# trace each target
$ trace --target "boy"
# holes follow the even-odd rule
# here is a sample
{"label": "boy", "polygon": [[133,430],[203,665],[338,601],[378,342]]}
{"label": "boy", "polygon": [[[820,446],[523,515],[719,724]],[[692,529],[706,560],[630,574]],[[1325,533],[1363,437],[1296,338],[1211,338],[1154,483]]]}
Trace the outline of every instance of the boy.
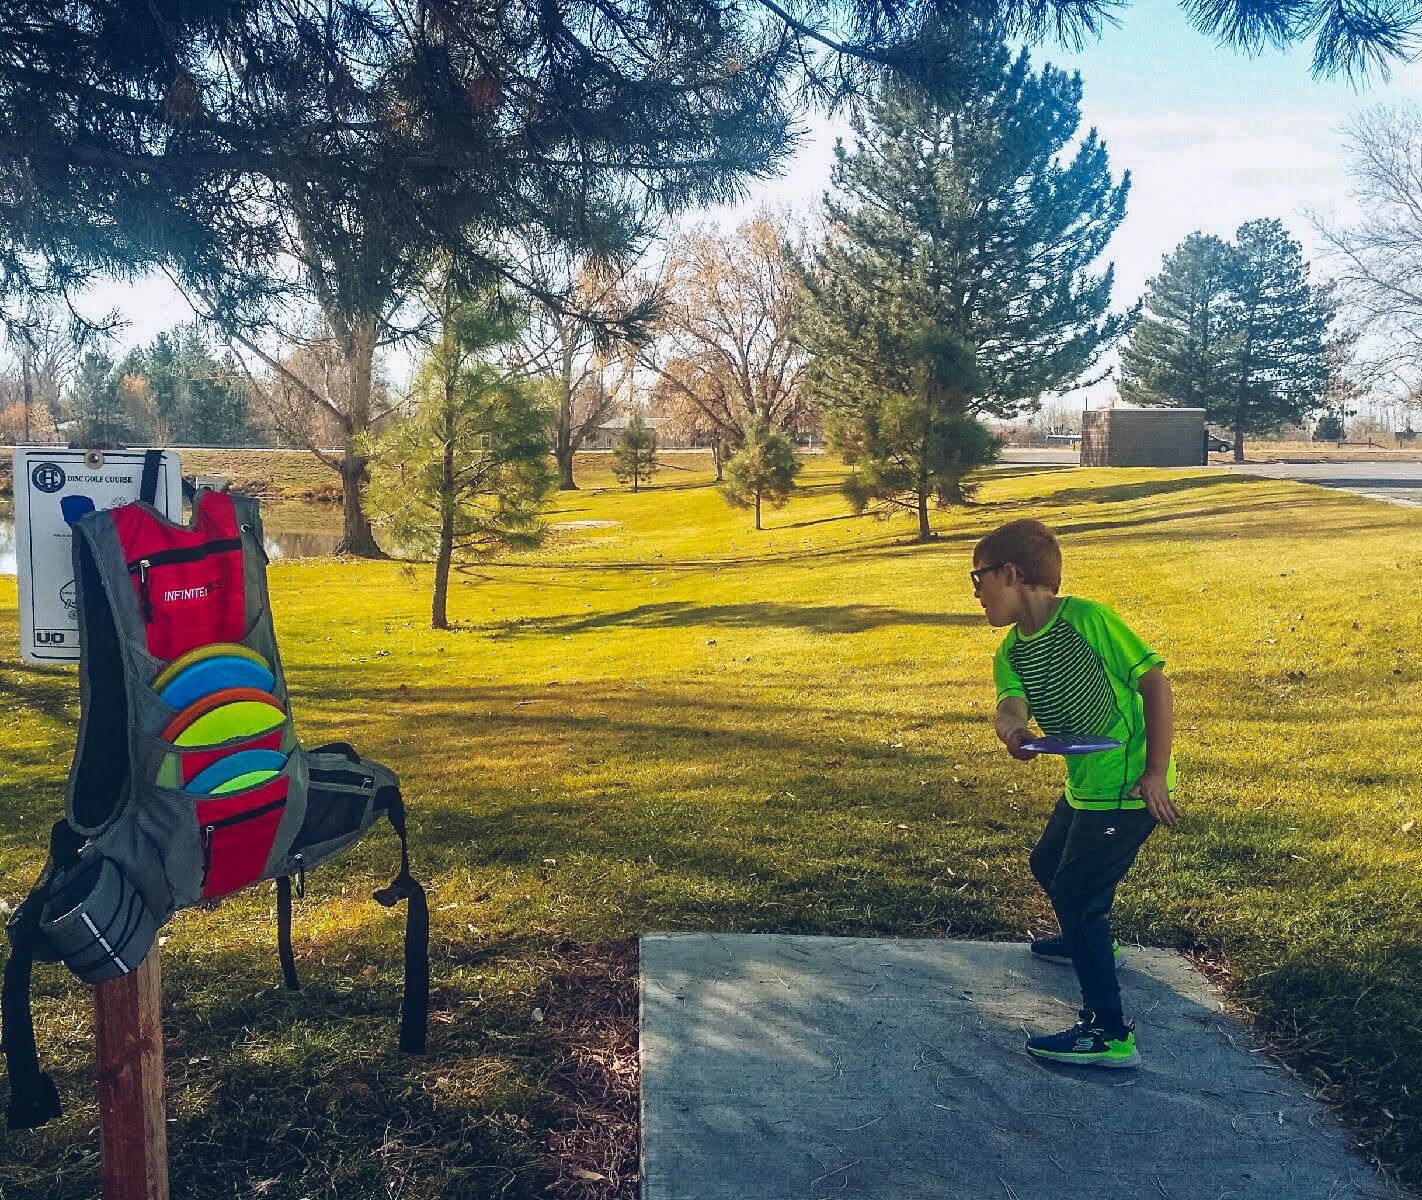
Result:
{"label": "boy", "polygon": [[1054,534],[1038,520],[1019,520],[1000,527],[976,545],[970,581],[992,627],[1012,626],[993,659],[997,698],[995,732],[1013,757],[1025,762],[1037,756],[1022,745],[1034,737],[1029,718],[1047,735],[1112,738],[1123,743],[1118,749],[1068,757],[1065,789],[1030,859],[1030,869],[1053,903],[1062,936],[1032,943],[1033,953],[1074,965],[1082,992],[1081,1021],[1063,1033],[1028,1038],[1027,1051],[1034,1056],[1079,1064],[1122,1067],[1138,1063],[1133,1027],[1124,1020],[1116,969],[1119,953],[1108,922],[1116,888],[1157,823],[1174,826],[1173,704],[1161,657],[1145,646],[1108,607],[1075,597],[1060,597],[1061,552]]}

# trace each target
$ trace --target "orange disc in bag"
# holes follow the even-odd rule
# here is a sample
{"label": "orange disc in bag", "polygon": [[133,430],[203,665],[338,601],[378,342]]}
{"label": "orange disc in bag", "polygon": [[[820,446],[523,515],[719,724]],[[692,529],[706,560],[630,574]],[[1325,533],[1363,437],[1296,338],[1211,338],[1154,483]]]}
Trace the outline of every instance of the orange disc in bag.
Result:
{"label": "orange disc in bag", "polygon": [[277,699],[269,693],[253,688],[229,688],[198,699],[177,715],[162,732],[162,740],[181,746],[215,745],[239,736],[257,734],[282,724],[286,718],[286,711]]}

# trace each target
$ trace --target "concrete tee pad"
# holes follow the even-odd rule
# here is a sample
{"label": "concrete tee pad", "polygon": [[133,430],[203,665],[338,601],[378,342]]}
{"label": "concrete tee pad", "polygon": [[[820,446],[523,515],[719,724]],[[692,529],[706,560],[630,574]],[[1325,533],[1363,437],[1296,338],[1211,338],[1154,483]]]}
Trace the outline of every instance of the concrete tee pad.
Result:
{"label": "concrete tee pad", "polygon": [[1225,1013],[1209,982],[1174,952],[1129,948],[1121,976],[1127,1016],[1135,1021],[1141,1065],[1125,1069],[1070,1067],[1029,1058],[1023,1047],[1027,1033],[1055,1032],[1074,1023],[1080,996],[1071,967],[1033,960],[1025,944],[720,934],[652,934],[641,939],[642,1200],[812,1200],[819,1197],[965,1200],[1379,1200],[1410,1195],[1351,1152],[1349,1139],[1292,1075],[1255,1049],[1242,1023]]}

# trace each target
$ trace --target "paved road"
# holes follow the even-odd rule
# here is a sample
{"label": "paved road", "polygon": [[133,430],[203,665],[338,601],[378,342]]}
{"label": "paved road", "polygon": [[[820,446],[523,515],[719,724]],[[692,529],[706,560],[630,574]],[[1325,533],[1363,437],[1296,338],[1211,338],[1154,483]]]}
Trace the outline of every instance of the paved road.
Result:
{"label": "paved road", "polygon": [[[1234,463],[1216,455],[1209,466],[1222,472],[1290,480],[1343,490],[1404,506],[1422,506],[1422,461],[1404,462],[1380,462]],[[1001,466],[1042,465],[1075,466],[1079,460],[1079,452],[1072,449],[1029,449],[1009,448],[1003,455]]]}
{"label": "paved road", "polygon": [[1422,506],[1422,462],[1359,462],[1355,463],[1319,462],[1315,463],[1248,463],[1240,465],[1227,465],[1222,468],[1228,472],[1291,480],[1347,491],[1405,506]]}

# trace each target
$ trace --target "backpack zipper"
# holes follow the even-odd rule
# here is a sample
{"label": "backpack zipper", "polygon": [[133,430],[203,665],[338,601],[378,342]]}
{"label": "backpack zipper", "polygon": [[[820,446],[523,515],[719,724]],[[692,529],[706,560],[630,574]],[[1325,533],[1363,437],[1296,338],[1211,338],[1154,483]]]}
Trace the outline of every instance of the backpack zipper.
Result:
{"label": "backpack zipper", "polygon": [[346,786],[362,791],[370,791],[375,784],[374,776],[369,773],[342,769],[326,769],[312,768],[309,772],[309,783],[314,784],[322,784]]}
{"label": "backpack zipper", "polygon": [[155,567],[197,561],[215,554],[243,549],[240,537],[211,540],[192,547],[182,547],[154,552],[127,563],[129,574],[138,576],[141,613],[145,624],[151,624],[154,618],[149,587],[149,571]]}
{"label": "backpack zipper", "polygon": [[284,807],[288,797],[284,795],[256,808],[247,810],[202,825],[202,873],[201,886],[205,889],[211,868],[215,837],[218,831],[268,814]]}

